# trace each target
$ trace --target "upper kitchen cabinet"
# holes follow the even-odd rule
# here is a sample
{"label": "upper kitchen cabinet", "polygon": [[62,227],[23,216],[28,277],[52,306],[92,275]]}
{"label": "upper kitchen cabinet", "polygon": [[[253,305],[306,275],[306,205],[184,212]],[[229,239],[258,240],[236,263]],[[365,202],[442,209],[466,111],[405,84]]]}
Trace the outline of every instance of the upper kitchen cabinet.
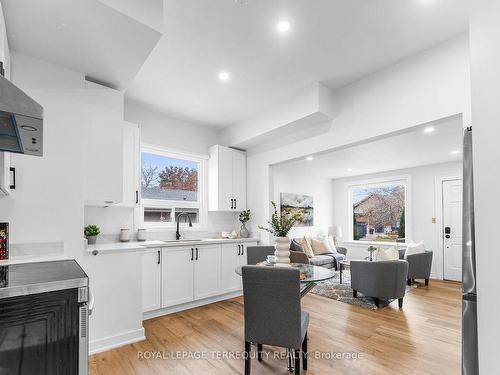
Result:
{"label": "upper kitchen cabinet", "polygon": [[209,211],[241,211],[246,209],[246,156],[245,152],[226,147],[220,145],[216,145],[210,148],[210,154],[208,175],[209,177]]}
{"label": "upper kitchen cabinet", "polygon": [[135,207],[139,204],[140,196],[140,129],[138,125],[133,123],[123,122],[123,199],[119,206],[128,207]]}
{"label": "upper kitchen cabinet", "polygon": [[123,168],[123,121],[118,118],[116,111],[108,111],[101,108],[89,114],[89,118],[88,125],[85,130],[84,155],[84,178],[84,199],[86,205],[106,206],[116,204],[122,202],[124,192],[123,181],[124,177]]}

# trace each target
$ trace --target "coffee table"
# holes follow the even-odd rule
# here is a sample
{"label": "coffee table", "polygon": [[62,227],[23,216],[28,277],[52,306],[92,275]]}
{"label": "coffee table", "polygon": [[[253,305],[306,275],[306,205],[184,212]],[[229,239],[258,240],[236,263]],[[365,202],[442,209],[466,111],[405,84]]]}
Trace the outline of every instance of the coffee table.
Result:
{"label": "coffee table", "polygon": [[348,260],[341,260],[340,262],[339,260],[340,277],[340,284],[342,284],[342,279],[343,269],[348,268],[350,268],[350,261]]}

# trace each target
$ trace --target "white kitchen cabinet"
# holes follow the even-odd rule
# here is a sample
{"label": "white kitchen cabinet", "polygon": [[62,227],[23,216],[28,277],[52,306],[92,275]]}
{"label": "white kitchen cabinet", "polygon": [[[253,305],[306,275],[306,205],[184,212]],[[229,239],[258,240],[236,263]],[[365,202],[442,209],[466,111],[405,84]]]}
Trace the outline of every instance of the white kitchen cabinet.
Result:
{"label": "white kitchen cabinet", "polygon": [[160,309],[161,307],[161,249],[148,249],[142,253],[142,311],[145,312]]}
{"label": "white kitchen cabinet", "polygon": [[242,279],[235,271],[236,267],[247,265],[247,246],[256,246],[258,242],[250,242],[248,243],[239,243],[223,244],[221,247],[221,292],[226,293],[238,291],[242,289]]}
{"label": "white kitchen cabinet", "polygon": [[210,246],[201,246],[195,247],[194,276],[194,296],[195,300],[211,297],[220,294],[220,269],[221,249],[221,245],[212,245]]}
{"label": "white kitchen cabinet", "polygon": [[193,301],[194,297],[194,257],[193,248],[182,247],[180,248],[164,248],[162,251],[161,272],[162,286],[162,302],[161,304],[163,308]]}
{"label": "white kitchen cabinet", "polygon": [[14,184],[11,180],[10,165],[10,153],[6,152],[0,152],[0,196],[7,195],[11,194],[11,184]]}
{"label": "white kitchen cabinet", "polygon": [[242,261],[241,248],[236,244],[230,243],[232,244],[223,244],[221,247],[221,292],[226,293],[233,292],[237,291],[241,289],[241,277],[235,271],[238,266],[242,265]]}
{"label": "white kitchen cabinet", "polygon": [[119,117],[116,111],[106,110],[102,108],[92,107],[93,111],[89,115],[89,120],[84,132],[84,199],[86,205],[105,206],[112,205],[123,201],[123,121]]}
{"label": "white kitchen cabinet", "polygon": [[246,153],[242,151],[237,150],[219,145],[215,145],[210,148],[210,155],[208,172],[209,178],[209,211],[241,211],[246,209]]}
{"label": "white kitchen cabinet", "polygon": [[119,206],[126,207],[135,207],[139,205],[140,199],[140,129],[138,125],[126,122],[123,122],[123,193],[123,201],[117,205]]}

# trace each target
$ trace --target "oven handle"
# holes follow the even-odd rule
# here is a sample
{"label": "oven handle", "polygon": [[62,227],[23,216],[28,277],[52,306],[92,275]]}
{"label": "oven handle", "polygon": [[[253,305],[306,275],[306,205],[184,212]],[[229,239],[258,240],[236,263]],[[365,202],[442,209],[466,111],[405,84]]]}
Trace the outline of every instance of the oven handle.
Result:
{"label": "oven handle", "polygon": [[94,306],[94,297],[91,291],[89,289],[89,298],[88,307],[88,311],[89,317],[92,314]]}

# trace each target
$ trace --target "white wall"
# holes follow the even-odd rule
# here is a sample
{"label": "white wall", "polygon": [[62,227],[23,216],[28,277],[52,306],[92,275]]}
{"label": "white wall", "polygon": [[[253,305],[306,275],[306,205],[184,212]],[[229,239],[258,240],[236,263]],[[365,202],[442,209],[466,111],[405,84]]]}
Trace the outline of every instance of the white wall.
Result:
{"label": "white wall", "polygon": [[499,278],[500,252],[498,248],[498,212],[500,212],[500,203],[497,198],[500,181],[499,167],[500,163],[499,141],[500,137],[500,51],[498,47],[500,39],[500,2],[492,1],[472,16],[470,25],[471,45],[472,116],[474,160],[475,216],[477,267],[479,350],[480,374],[498,374],[498,339],[500,335],[500,324],[498,318],[500,307],[500,301],[497,297],[499,288]]}
{"label": "white wall", "polygon": [[291,193],[308,195],[313,197],[314,209],[314,226],[308,227],[293,227],[289,234],[290,239],[303,236],[314,237],[320,234],[328,234],[328,227],[332,225],[333,219],[333,213],[332,209],[333,204],[332,195],[332,179],[313,177],[306,175],[298,175],[289,167],[282,165],[273,166],[273,174],[272,178],[273,184],[273,199],[279,207],[280,201],[280,193]]}
{"label": "white wall", "polygon": [[[409,206],[409,212],[406,212],[407,226],[407,233],[409,233],[409,239],[418,242],[423,240],[427,248],[434,251],[432,277],[442,278],[443,262],[443,253],[439,251],[441,238],[440,229],[443,225],[439,222],[440,212],[440,206],[436,196],[441,193],[440,187],[437,183],[437,179],[452,177],[462,177],[462,162],[457,162],[437,164],[373,174],[333,180],[333,200],[334,224],[342,226],[344,237],[340,239],[348,249],[348,256],[352,259],[361,259],[367,256],[367,249],[369,245],[349,242],[349,227],[352,222],[349,211],[347,185],[379,178],[389,178],[397,176],[408,176],[410,181],[407,199]],[[433,217],[437,219],[436,223],[432,222]]]}
{"label": "white wall", "polygon": [[[339,90],[334,93],[334,107],[337,111],[334,118],[328,125],[330,130],[324,134],[308,138],[266,151],[254,153],[250,149],[247,160],[248,192],[248,204],[254,213],[253,226],[267,220],[270,212],[269,202],[272,192],[269,185],[270,177],[269,166],[281,162],[328,150],[337,149],[369,140],[453,115],[463,114],[464,122],[469,123],[470,113],[469,49],[467,36],[464,35],[369,76]],[[263,183],[251,183],[251,181],[263,181]],[[270,239],[263,236],[264,241]]]}

